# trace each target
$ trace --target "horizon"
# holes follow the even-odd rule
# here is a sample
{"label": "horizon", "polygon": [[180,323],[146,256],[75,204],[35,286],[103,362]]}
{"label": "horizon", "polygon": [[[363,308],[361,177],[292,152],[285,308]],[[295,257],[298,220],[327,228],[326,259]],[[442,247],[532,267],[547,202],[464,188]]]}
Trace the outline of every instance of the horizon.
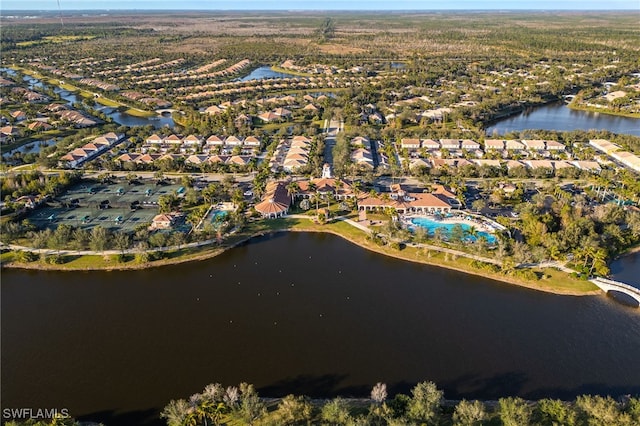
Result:
{"label": "horizon", "polygon": [[178,9],[171,0],[139,0],[134,8],[129,0],[31,0],[26,8],[23,0],[3,0],[0,11],[64,11],[85,10],[108,11],[187,11],[281,11],[285,12],[310,11],[506,11],[610,11],[623,10],[640,11],[640,2],[636,0],[614,0],[610,1],[592,0],[523,0],[517,4],[507,0],[453,0],[444,7],[420,0],[398,0],[392,3],[381,0],[354,0],[346,3],[340,0],[325,0],[320,8],[314,3],[298,0],[269,1],[265,0],[247,0],[241,4],[231,0],[218,0],[213,5],[207,0],[184,0]]}

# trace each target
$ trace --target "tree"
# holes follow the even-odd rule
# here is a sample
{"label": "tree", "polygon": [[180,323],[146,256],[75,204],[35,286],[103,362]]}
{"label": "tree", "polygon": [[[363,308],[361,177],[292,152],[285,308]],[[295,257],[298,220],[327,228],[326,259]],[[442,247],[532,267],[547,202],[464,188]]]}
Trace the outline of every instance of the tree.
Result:
{"label": "tree", "polygon": [[323,41],[327,40],[333,37],[335,30],[335,24],[331,17],[327,17],[322,23],[318,31],[321,39]]}
{"label": "tree", "polygon": [[167,406],[165,406],[159,417],[166,419],[168,426],[183,426],[189,414],[189,404],[183,398],[178,400],[171,400]]}
{"label": "tree", "polygon": [[321,410],[321,419],[326,422],[332,425],[344,425],[349,424],[352,420],[347,402],[339,397],[326,403]]}
{"label": "tree", "polygon": [[526,401],[518,397],[509,397],[505,398],[500,398],[498,411],[501,421],[504,426],[525,426],[530,425],[531,412],[532,412],[531,408]]}
{"label": "tree", "polygon": [[251,425],[267,411],[264,405],[260,400],[252,384],[241,383],[239,387],[240,393],[240,405],[238,409],[238,413],[242,421],[246,424]]}
{"label": "tree", "polygon": [[371,392],[371,398],[374,402],[375,403],[379,405],[383,403],[386,399],[387,397],[387,393],[386,384],[378,382],[373,388]]}
{"label": "tree", "polygon": [[586,395],[581,395],[576,398],[575,407],[576,408],[578,424],[583,424],[591,426],[606,426],[619,424],[620,412],[618,405],[611,397],[607,397]]}
{"label": "tree", "polygon": [[89,245],[92,251],[103,252],[107,248],[108,244],[108,234],[106,230],[100,226],[97,226],[92,229],[90,236]]}
{"label": "tree", "polygon": [[159,213],[169,213],[178,205],[179,201],[177,197],[173,194],[169,194],[165,195],[161,195],[158,199]]}
{"label": "tree", "polygon": [[452,418],[454,426],[481,426],[487,417],[484,404],[476,400],[472,402],[463,399],[457,404]]}
{"label": "tree", "polygon": [[312,419],[313,408],[310,402],[303,396],[288,395],[281,400],[275,413],[279,421],[283,424],[292,425],[301,424],[305,424]]}
{"label": "tree", "polygon": [[428,424],[437,424],[440,414],[440,407],[443,397],[443,392],[437,388],[434,382],[420,382],[411,390],[412,396],[408,408],[408,417],[417,422],[425,422]]}
{"label": "tree", "polygon": [[534,416],[536,423],[541,424],[572,426],[576,424],[576,412],[564,402],[559,400],[549,399],[541,399],[538,403],[534,412]]}
{"label": "tree", "polygon": [[115,248],[121,251],[122,254],[124,254],[124,251],[128,249],[130,245],[131,240],[129,234],[124,232],[117,232],[114,237],[114,243],[113,243]]}

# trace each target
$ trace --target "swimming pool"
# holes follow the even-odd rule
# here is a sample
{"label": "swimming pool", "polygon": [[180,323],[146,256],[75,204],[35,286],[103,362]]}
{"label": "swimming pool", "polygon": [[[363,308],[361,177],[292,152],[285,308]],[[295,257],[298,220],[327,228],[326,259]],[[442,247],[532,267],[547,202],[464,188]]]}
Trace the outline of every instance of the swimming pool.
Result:
{"label": "swimming pool", "polygon": [[210,213],[210,219],[211,223],[214,223],[223,221],[225,217],[228,213],[227,211],[219,210],[215,210]]}
{"label": "swimming pool", "polygon": [[[452,229],[457,225],[460,225],[464,231],[469,231],[472,227],[465,223],[444,223],[425,217],[417,217],[411,219],[411,223],[416,226],[419,226],[426,229],[430,235],[433,235],[435,230],[439,228],[444,229],[445,235],[450,238]],[[484,237],[489,244],[493,244],[497,241],[495,235],[482,231],[477,231],[477,236],[466,235],[465,239],[469,241],[474,241],[480,237]]]}

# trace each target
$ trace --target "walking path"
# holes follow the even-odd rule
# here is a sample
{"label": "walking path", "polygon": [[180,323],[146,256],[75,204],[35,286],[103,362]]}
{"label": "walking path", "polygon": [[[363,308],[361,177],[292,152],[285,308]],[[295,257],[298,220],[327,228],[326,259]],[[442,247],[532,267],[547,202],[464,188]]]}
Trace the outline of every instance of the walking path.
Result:
{"label": "walking path", "polygon": [[[0,247],[18,251],[25,251],[39,254],[52,255],[105,255],[136,254],[142,252],[138,249],[112,250],[97,251],[93,250],[58,250],[46,248],[35,248],[11,244],[5,244],[0,242]],[[423,243],[407,243],[409,247],[419,248],[446,253],[456,256],[469,258],[477,261],[496,265],[501,267],[504,263],[499,260],[472,254],[457,250]],[[147,249],[145,252],[164,252],[186,248],[196,248],[216,243],[218,239],[214,238],[208,240],[189,243],[177,246],[171,246]],[[533,263],[516,265],[520,268],[531,268],[535,267],[544,268],[556,268],[564,272],[571,273],[575,271],[556,261]],[[344,216],[340,216],[335,218],[367,233],[371,235],[374,231],[364,225],[357,222]],[[314,220],[313,216],[301,214],[294,214],[286,216],[288,218],[297,219]],[[235,233],[234,229],[231,234]]]}

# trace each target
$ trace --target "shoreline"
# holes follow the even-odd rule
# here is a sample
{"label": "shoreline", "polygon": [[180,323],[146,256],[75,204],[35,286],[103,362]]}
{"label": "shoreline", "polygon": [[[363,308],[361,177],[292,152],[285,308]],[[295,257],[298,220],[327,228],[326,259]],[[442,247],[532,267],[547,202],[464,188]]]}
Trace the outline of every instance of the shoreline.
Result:
{"label": "shoreline", "polygon": [[639,245],[632,247],[629,248],[616,256],[613,260],[616,260],[621,259],[640,252],[640,243]]}
{"label": "shoreline", "polygon": [[636,119],[640,119],[640,114],[634,113],[618,112],[614,111],[604,108],[600,108],[587,106],[577,105],[572,102],[567,104],[568,108],[578,111],[582,111],[595,113],[604,114],[612,116],[630,118]]}
{"label": "shoreline", "polygon": [[[3,268],[67,272],[88,271],[116,271],[137,270],[174,265],[190,262],[207,260],[220,255],[229,250],[249,242],[255,238],[285,232],[302,232],[325,233],[335,235],[363,249],[400,260],[453,270],[467,274],[489,279],[506,284],[512,285],[552,294],[567,296],[590,296],[602,294],[601,290],[597,289],[590,291],[566,290],[554,289],[518,278],[473,268],[466,268],[441,262],[436,259],[422,258],[418,259],[404,254],[400,251],[389,251],[366,241],[359,241],[335,230],[326,228],[320,229],[298,224],[299,227],[289,226],[254,232],[229,245],[220,246],[209,251],[205,249],[190,255],[186,253],[172,259],[161,259],[157,261],[127,265],[116,263],[102,267],[89,267],[66,268],[48,264],[15,262],[0,265]],[[640,250],[640,246],[636,249]]]}

